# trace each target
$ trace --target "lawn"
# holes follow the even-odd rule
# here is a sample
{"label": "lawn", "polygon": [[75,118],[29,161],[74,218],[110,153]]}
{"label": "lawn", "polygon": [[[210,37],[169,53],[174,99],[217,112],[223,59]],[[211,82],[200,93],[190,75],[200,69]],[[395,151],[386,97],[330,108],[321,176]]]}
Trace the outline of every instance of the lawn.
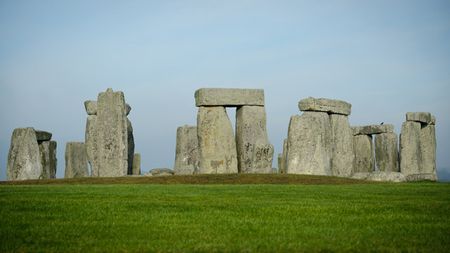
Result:
{"label": "lawn", "polygon": [[350,180],[325,184],[292,184],[278,184],[273,182],[265,184],[172,184],[150,183],[137,178],[135,185],[130,178],[126,182],[99,184],[90,184],[85,181],[69,184],[63,180],[56,184],[10,185],[0,184],[0,252],[21,251],[52,251],[56,252],[79,251],[143,251],[182,252],[247,251],[256,252],[367,251],[407,251],[450,252],[450,184],[435,183],[379,184],[365,184]]}

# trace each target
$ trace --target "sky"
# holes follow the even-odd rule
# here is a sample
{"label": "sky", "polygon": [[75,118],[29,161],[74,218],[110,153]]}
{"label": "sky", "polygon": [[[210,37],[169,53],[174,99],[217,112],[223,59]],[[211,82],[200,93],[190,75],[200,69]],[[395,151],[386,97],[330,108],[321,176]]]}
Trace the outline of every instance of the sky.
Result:
{"label": "sky", "polygon": [[[142,157],[142,170],[146,172],[153,168],[173,168],[175,156],[176,130],[178,126],[196,124],[195,90],[205,87],[240,88],[264,88],[269,139],[275,148],[274,168],[292,115],[299,114],[298,101],[309,96],[344,100],[352,104],[351,125],[394,124],[397,135],[408,111],[430,111],[436,116],[437,154],[438,175],[440,179],[450,179],[450,2],[446,0],[328,1],[171,1],[27,0],[0,0],[0,180],[6,180],[7,157],[13,128],[26,127],[50,131],[58,144],[57,154],[58,162],[57,177],[63,177],[65,164],[64,156],[66,141],[84,141],[86,118],[83,101],[96,99],[98,94],[110,87],[124,92],[126,101],[133,108],[129,116],[133,124],[136,150]],[[234,124],[234,110],[228,109],[229,115]]]}

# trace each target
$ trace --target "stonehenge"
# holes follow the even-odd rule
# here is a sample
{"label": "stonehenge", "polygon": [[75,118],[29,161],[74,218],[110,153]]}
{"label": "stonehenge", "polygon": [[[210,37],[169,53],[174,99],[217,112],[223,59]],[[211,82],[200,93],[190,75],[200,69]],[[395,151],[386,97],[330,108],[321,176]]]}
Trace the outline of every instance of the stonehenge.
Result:
{"label": "stonehenge", "polygon": [[135,153],[133,158],[132,171],[132,175],[141,175],[141,155],[139,153]]}
{"label": "stonehenge", "polygon": [[65,173],[64,178],[73,178],[88,177],[89,175],[88,167],[88,163],[85,144],[82,142],[66,142],[65,157]]}
{"label": "stonehenge", "polygon": [[193,126],[183,125],[185,126],[178,127],[176,137],[176,149],[175,160],[174,173],[178,175],[187,175],[196,173],[198,168],[199,158],[199,153],[197,133],[197,127]]}

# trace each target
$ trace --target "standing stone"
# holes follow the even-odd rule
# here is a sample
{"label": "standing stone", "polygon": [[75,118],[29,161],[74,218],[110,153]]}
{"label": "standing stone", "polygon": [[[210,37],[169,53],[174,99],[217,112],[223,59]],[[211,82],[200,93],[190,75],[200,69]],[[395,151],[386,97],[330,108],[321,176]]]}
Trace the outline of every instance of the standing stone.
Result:
{"label": "standing stone", "polygon": [[346,177],[350,177],[353,173],[354,158],[353,141],[353,137],[352,130],[348,121],[348,117],[344,115],[335,114],[331,114],[330,117],[331,126],[332,138],[331,171],[334,176]]}
{"label": "standing stone", "polygon": [[436,147],[435,126],[430,124],[429,124],[422,127],[420,133],[421,154],[422,164],[421,170],[421,174],[425,174],[436,175]]}
{"label": "standing stone", "polygon": [[236,142],[238,158],[238,167],[240,173],[272,173],[272,163],[274,150],[273,146],[269,143],[266,127],[266,117],[265,108],[262,106],[242,106],[237,108],[236,119]]}
{"label": "standing stone", "polygon": [[139,153],[135,153],[133,158],[133,162],[132,175],[140,175],[141,173],[141,155]]}
{"label": "standing stone", "polygon": [[293,174],[332,175],[331,168],[331,126],[328,114],[324,112],[305,112],[300,116],[296,115],[291,117],[288,133],[287,169],[287,173]]}
{"label": "standing stone", "polygon": [[401,132],[400,141],[400,164],[401,172],[406,176],[412,174],[421,174],[421,165],[422,161],[421,157],[422,155],[420,142],[421,128],[421,123],[413,121],[407,121],[403,123]]}
{"label": "standing stone", "polygon": [[72,178],[87,177],[89,176],[87,162],[85,143],[81,142],[69,142],[66,144],[65,157],[65,178]]}
{"label": "standing stone", "polygon": [[13,132],[11,139],[11,143],[8,155],[7,172],[7,180],[16,180],[39,179],[42,173],[42,165],[40,161],[39,148],[35,131],[33,128],[16,128]]}
{"label": "standing stone", "polygon": [[219,174],[238,173],[236,146],[231,123],[227,115],[225,108],[221,106],[213,106],[211,107],[199,107],[197,119],[199,152],[199,167],[198,172],[201,174]]}
{"label": "standing stone", "polygon": [[375,151],[376,165],[379,171],[386,172],[399,172],[398,159],[398,148],[397,135],[394,133],[384,133],[375,135]]}
{"label": "standing stone", "polygon": [[288,141],[287,139],[284,139],[283,144],[282,156],[282,160],[281,167],[279,169],[279,173],[284,174],[286,174],[287,160]]}
{"label": "standing stone", "polygon": [[96,128],[97,116],[95,115],[89,115],[87,118],[86,126],[85,139],[86,153],[90,169],[90,175],[94,177],[98,177],[99,176],[98,165],[98,153],[96,150],[97,145],[96,144],[97,135]]}
{"label": "standing stone", "polygon": [[280,174],[284,174],[284,167],[283,163],[284,163],[283,159],[283,155],[284,154],[280,153],[278,155],[278,173]]}
{"label": "standing stone", "polygon": [[42,169],[42,178],[45,179],[51,179],[56,178],[57,160],[56,156],[57,144],[55,141],[43,141],[43,142],[39,144],[39,148],[40,158]]}
{"label": "standing stone", "polygon": [[94,168],[98,171],[98,176],[103,177],[114,177],[127,175],[128,169],[128,139],[127,124],[125,100],[123,92],[115,92],[111,89],[107,89],[107,91],[99,94],[97,101],[97,113],[95,151],[98,152],[98,168]]}
{"label": "standing stone", "polygon": [[127,133],[128,151],[128,175],[133,175],[133,167],[134,151],[135,147],[133,131],[132,125],[131,121],[127,118]]}
{"label": "standing stone", "polygon": [[374,172],[374,155],[372,141],[372,137],[369,135],[354,135],[353,138],[353,142],[355,155],[354,162],[354,173],[370,172]]}
{"label": "standing stone", "polygon": [[187,175],[194,174],[198,167],[199,159],[199,153],[197,131],[197,127],[185,125],[185,126],[178,127],[177,131],[176,144],[175,164],[174,169],[174,174]]}

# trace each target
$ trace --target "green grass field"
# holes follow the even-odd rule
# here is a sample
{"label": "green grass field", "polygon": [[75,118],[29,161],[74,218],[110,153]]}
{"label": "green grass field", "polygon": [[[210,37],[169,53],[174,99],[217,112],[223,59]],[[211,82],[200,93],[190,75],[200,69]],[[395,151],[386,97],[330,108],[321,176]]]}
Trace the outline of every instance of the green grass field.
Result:
{"label": "green grass field", "polygon": [[[318,177],[280,176],[255,176],[239,176],[230,182],[230,176],[215,176],[212,184],[196,184],[208,177],[189,177],[149,179],[135,178],[95,180],[91,179],[42,181],[38,184],[0,184],[0,252],[23,251],[33,252],[40,251],[65,252],[70,251],[120,251],[205,252],[240,251],[263,252],[372,251],[405,251],[450,252],[450,184],[434,183],[418,183],[400,184],[374,183],[366,184],[360,181]],[[247,184],[232,184],[244,180]]]}

